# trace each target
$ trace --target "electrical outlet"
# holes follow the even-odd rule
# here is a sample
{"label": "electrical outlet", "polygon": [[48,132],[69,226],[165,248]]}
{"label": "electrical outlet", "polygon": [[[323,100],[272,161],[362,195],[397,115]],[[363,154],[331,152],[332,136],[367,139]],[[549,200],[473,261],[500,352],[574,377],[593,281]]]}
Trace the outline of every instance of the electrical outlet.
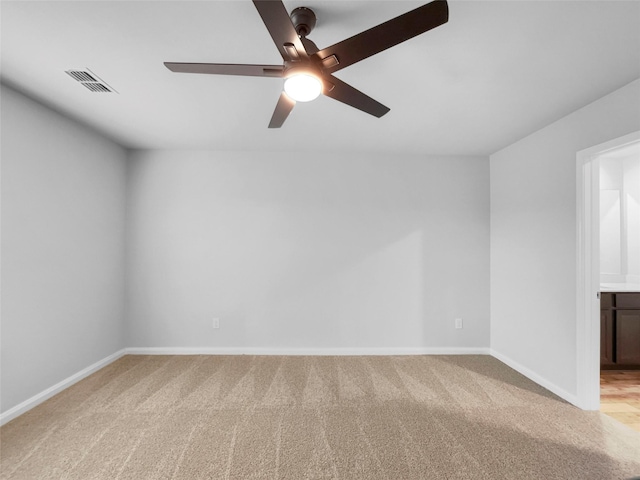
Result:
{"label": "electrical outlet", "polygon": [[218,329],[219,327],[219,318],[213,318],[212,323],[212,328],[214,329]]}
{"label": "electrical outlet", "polygon": [[455,328],[458,329],[462,329],[463,327],[463,319],[461,318],[456,318],[455,321]]}

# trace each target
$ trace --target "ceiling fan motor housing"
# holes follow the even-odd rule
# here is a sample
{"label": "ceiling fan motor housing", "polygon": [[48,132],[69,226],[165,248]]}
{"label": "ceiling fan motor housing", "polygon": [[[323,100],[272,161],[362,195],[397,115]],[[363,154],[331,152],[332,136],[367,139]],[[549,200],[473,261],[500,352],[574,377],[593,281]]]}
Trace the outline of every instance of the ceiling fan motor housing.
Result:
{"label": "ceiling fan motor housing", "polygon": [[306,37],[312,31],[316,24],[316,17],[314,12],[310,8],[304,7],[297,7],[291,12],[290,17],[296,31],[300,37]]}
{"label": "ceiling fan motor housing", "polygon": [[313,64],[309,63],[302,64],[299,62],[284,62],[283,78],[289,78],[296,75],[310,75],[315,77],[322,80],[322,72],[320,68]]}

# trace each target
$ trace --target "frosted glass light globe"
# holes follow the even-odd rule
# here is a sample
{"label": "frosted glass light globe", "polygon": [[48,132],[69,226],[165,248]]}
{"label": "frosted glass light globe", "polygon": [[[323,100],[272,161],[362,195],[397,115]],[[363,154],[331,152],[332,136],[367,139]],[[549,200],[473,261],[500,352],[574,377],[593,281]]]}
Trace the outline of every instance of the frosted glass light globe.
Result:
{"label": "frosted glass light globe", "polygon": [[322,90],[322,83],[317,77],[307,74],[296,74],[286,79],[284,83],[284,90],[287,95],[295,101],[306,102],[313,100],[319,96]]}

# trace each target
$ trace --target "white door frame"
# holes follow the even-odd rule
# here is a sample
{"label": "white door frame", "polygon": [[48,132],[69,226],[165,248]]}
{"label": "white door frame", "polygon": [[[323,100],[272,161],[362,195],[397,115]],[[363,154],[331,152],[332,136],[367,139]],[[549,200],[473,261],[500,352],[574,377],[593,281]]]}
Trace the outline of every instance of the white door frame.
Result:
{"label": "white door frame", "polygon": [[577,323],[576,327],[577,337],[577,398],[579,407],[586,410],[598,410],[600,406],[600,302],[598,297],[600,289],[600,267],[599,177],[599,156],[606,152],[640,140],[640,131],[638,131],[581,151],[577,153],[577,203]]}

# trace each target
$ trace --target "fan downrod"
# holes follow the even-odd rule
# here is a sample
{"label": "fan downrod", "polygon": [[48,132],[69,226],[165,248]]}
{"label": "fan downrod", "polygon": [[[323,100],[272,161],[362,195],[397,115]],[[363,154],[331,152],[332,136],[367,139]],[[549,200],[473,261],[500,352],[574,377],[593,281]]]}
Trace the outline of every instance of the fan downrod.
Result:
{"label": "fan downrod", "polygon": [[310,8],[304,7],[297,7],[290,13],[290,18],[299,36],[304,38],[310,34],[316,24],[316,15]]}

